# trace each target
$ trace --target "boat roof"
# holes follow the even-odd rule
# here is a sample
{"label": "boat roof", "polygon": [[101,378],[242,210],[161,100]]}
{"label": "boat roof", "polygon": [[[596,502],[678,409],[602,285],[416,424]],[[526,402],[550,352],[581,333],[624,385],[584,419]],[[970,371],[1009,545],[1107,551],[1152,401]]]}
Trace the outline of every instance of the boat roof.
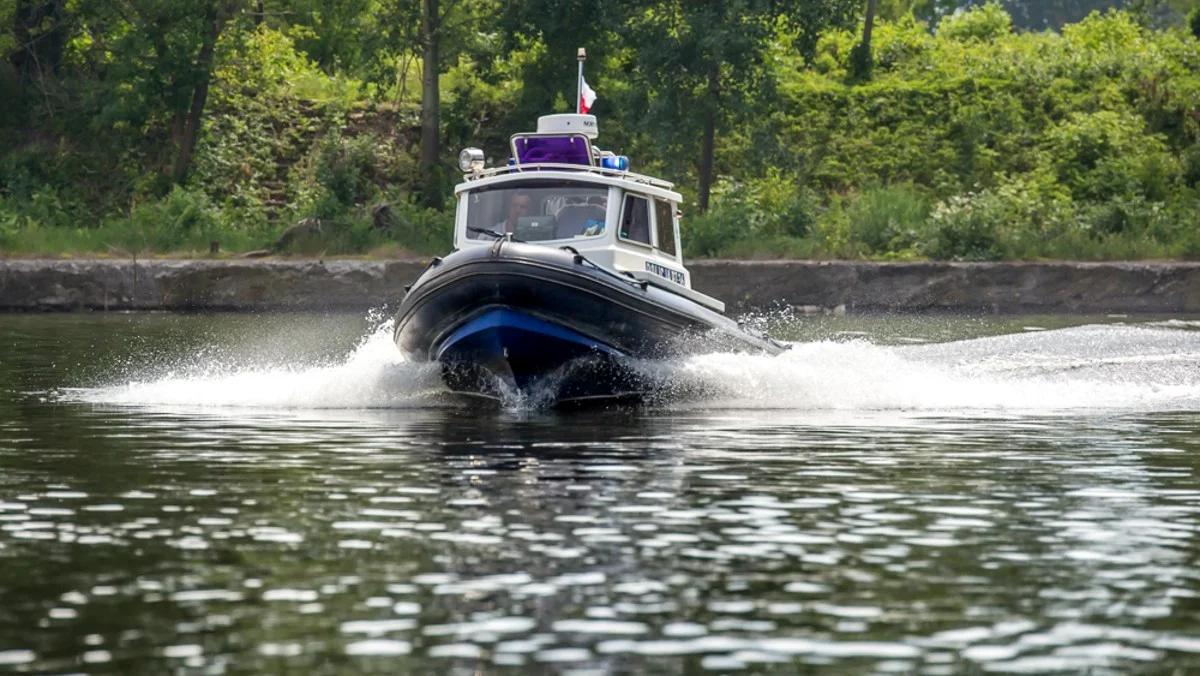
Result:
{"label": "boat roof", "polygon": [[[539,116],[537,132],[515,133],[510,139],[511,156],[505,165],[484,169],[483,152],[477,148],[462,151],[470,158],[471,173],[464,174],[464,182],[455,187],[455,195],[477,188],[506,183],[551,178],[614,186],[680,203],[682,198],[671,182],[628,171],[629,159],[596,147],[591,143],[599,135],[595,116],[577,113]],[[465,172],[468,168],[460,155],[460,165]]]}
{"label": "boat roof", "polygon": [[673,189],[674,183],[633,172],[594,166],[560,163],[533,163],[490,168],[471,174],[464,175],[464,182],[457,185],[455,189],[456,194],[485,186],[551,178],[609,185],[662,198],[677,203],[682,202],[682,196]]}

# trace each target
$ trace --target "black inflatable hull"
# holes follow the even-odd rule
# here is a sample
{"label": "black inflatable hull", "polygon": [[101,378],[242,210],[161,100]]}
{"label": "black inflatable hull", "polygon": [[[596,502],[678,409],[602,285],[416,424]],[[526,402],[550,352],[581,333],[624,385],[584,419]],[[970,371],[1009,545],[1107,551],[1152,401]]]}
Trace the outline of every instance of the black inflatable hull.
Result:
{"label": "black inflatable hull", "polygon": [[440,361],[447,386],[454,392],[497,399],[532,396],[562,403],[609,399],[639,399],[658,386],[639,365],[641,361],[718,350],[775,354],[783,349],[775,342],[742,329],[736,322],[683,296],[599,268],[572,251],[500,240],[490,246],[458,251],[435,263],[413,284],[397,312],[394,338],[400,350],[411,361]]}

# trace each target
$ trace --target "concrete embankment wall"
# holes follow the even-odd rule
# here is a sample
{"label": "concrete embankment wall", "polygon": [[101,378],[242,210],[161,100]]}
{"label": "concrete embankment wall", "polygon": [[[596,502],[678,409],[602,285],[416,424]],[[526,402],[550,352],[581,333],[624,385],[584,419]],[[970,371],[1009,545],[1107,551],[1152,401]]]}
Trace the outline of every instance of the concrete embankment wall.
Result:
{"label": "concrete embankment wall", "polygon": [[[887,263],[787,261],[697,261],[690,264],[696,289],[726,301],[731,310],[784,305],[832,308],[843,306],[849,311],[927,311],[1096,313],[1200,313],[1200,263]],[[426,268],[427,260],[376,261],[256,260],[0,260],[0,311],[149,310],[360,310],[399,303],[407,286]]]}

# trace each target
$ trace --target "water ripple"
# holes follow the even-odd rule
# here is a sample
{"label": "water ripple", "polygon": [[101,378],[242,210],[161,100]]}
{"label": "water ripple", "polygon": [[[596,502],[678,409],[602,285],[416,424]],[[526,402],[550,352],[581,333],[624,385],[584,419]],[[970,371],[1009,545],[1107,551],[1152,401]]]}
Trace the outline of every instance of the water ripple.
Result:
{"label": "water ripple", "polygon": [[[1200,556],[1194,542],[1200,530],[1200,418],[1174,406],[1195,393],[1194,371],[1170,373],[1170,349],[1189,355],[1191,329],[1128,326],[1067,332],[1046,331],[944,345],[812,347],[808,356],[836,355],[842,362],[776,364],[791,382],[752,361],[714,359],[733,373],[731,406],[687,404],[573,414],[474,411],[455,408],[213,410],[211,389],[197,388],[200,407],[121,407],[57,400],[18,406],[20,432],[0,439],[0,668],[19,671],[315,671],[336,663],[351,671],[802,671],[819,668],[848,673],[1200,670]],[[1087,340],[1089,348],[1147,356],[1134,368],[1129,359],[1054,362],[1066,342]],[[1085,393],[1087,383],[1142,368],[1143,380],[1111,380],[1134,393],[1122,401],[1113,386]],[[902,393],[920,363],[936,367],[921,387],[947,386],[937,393]],[[1065,405],[1030,413],[1033,397],[1056,398]],[[963,392],[965,372],[982,379],[979,391]],[[850,368],[846,380],[824,384],[839,368]],[[948,412],[934,409],[959,397],[964,404]],[[900,368],[870,381],[869,369]]]}

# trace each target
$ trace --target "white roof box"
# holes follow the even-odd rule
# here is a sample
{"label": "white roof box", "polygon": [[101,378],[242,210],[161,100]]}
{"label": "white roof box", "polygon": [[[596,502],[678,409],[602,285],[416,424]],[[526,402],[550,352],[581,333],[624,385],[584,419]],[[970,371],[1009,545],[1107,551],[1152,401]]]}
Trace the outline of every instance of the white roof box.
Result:
{"label": "white roof box", "polygon": [[589,139],[594,139],[598,137],[598,129],[596,116],[588,114],[555,114],[538,117],[537,133],[565,133],[582,134]]}

